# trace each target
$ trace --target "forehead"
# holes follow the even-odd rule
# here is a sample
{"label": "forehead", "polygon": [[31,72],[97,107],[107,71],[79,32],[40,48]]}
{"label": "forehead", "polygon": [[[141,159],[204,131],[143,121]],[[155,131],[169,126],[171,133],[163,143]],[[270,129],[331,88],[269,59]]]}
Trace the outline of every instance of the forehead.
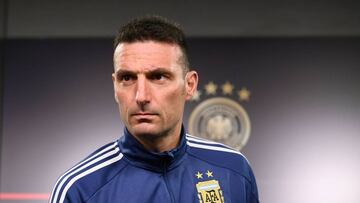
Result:
{"label": "forehead", "polygon": [[136,68],[165,67],[172,67],[176,65],[179,65],[179,61],[182,53],[180,48],[177,44],[164,43],[152,41],[145,41],[143,42],[121,43],[117,46],[114,52],[114,62],[115,70],[121,68]]}

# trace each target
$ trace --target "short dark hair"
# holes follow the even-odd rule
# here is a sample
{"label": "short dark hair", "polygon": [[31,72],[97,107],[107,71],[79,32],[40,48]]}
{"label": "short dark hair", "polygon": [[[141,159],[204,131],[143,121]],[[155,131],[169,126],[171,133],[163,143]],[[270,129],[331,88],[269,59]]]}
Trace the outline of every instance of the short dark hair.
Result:
{"label": "short dark hair", "polygon": [[175,44],[179,46],[182,52],[181,62],[183,63],[184,67],[184,73],[186,73],[190,68],[188,56],[187,57],[188,50],[186,42],[184,33],[180,27],[178,23],[172,22],[164,17],[152,15],[133,19],[123,26],[120,29],[114,41],[114,49],[116,49],[117,45],[124,42],[127,43],[139,42],[151,40],[158,42],[162,42],[171,44]]}

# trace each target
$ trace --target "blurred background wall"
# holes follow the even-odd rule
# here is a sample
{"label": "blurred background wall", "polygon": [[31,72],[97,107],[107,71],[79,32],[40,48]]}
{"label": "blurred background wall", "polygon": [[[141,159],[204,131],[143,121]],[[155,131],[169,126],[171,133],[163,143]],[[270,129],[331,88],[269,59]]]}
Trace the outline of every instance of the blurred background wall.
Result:
{"label": "blurred background wall", "polygon": [[36,0],[32,1],[18,0],[8,0],[8,36],[12,38],[77,37],[112,37],[120,25],[126,22],[132,17],[147,14],[160,14],[179,22],[184,26],[189,36],[212,37],[224,36],[228,37],[261,36],[267,37],[272,36],[356,36],[360,33],[358,8],[360,4],[355,1],[328,1],[324,0],[314,1],[270,1],[260,0],[256,1],[246,0],[231,0],[223,2],[218,1],[212,2],[203,0],[193,1],[147,1],[143,0],[125,1],[110,0],[101,2],[92,0],[88,1],[83,0],[73,1],[56,1]]}
{"label": "blurred background wall", "polygon": [[[218,1],[214,2],[204,1],[90,1],[0,0],[1,76],[1,138],[0,193],[17,193],[38,194],[33,200],[0,200],[2,202],[46,202],[46,196],[51,190],[58,176],[98,147],[119,137],[123,128],[114,102],[110,75],[112,71],[112,40],[119,26],[135,16],[158,14],[180,22],[189,38],[191,64],[200,72],[200,91],[211,81],[220,86],[229,80],[237,90],[244,87],[251,91],[250,100],[239,102],[249,114],[252,126],[250,139],[242,151],[250,161],[257,178],[261,202],[277,203],[334,202],[360,203],[360,173],[360,147],[360,70],[360,4],[354,1]],[[185,113],[185,126],[191,112],[198,103],[190,101]],[[238,100],[235,91],[231,99]],[[202,100],[210,98],[204,94]],[[217,95],[222,96],[219,88]]]}

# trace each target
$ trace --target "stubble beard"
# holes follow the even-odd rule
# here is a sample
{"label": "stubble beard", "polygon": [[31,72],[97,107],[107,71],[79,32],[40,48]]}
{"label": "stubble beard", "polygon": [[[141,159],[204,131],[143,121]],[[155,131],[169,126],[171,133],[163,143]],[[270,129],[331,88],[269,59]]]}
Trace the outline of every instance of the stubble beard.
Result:
{"label": "stubble beard", "polygon": [[160,129],[159,132],[154,133],[148,132],[140,133],[136,135],[133,135],[144,141],[148,143],[157,143],[164,139],[165,139],[171,136],[174,136],[174,134],[176,130],[179,121],[173,125],[165,129]]}

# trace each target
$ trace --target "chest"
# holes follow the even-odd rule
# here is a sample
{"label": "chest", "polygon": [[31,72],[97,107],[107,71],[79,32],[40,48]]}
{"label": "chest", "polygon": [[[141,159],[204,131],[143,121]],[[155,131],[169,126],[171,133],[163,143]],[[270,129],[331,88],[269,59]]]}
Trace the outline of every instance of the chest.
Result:
{"label": "chest", "polygon": [[104,185],[100,190],[87,201],[89,203],[138,203],[142,202],[167,203],[229,203],[234,202],[238,203],[245,202],[246,198],[246,194],[245,185],[242,179],[234,175],[229,171],[209,165],[190,163],[162,173],[153,172],[143,169],[135,167],[128,167],[111,180],[108,184]]}

